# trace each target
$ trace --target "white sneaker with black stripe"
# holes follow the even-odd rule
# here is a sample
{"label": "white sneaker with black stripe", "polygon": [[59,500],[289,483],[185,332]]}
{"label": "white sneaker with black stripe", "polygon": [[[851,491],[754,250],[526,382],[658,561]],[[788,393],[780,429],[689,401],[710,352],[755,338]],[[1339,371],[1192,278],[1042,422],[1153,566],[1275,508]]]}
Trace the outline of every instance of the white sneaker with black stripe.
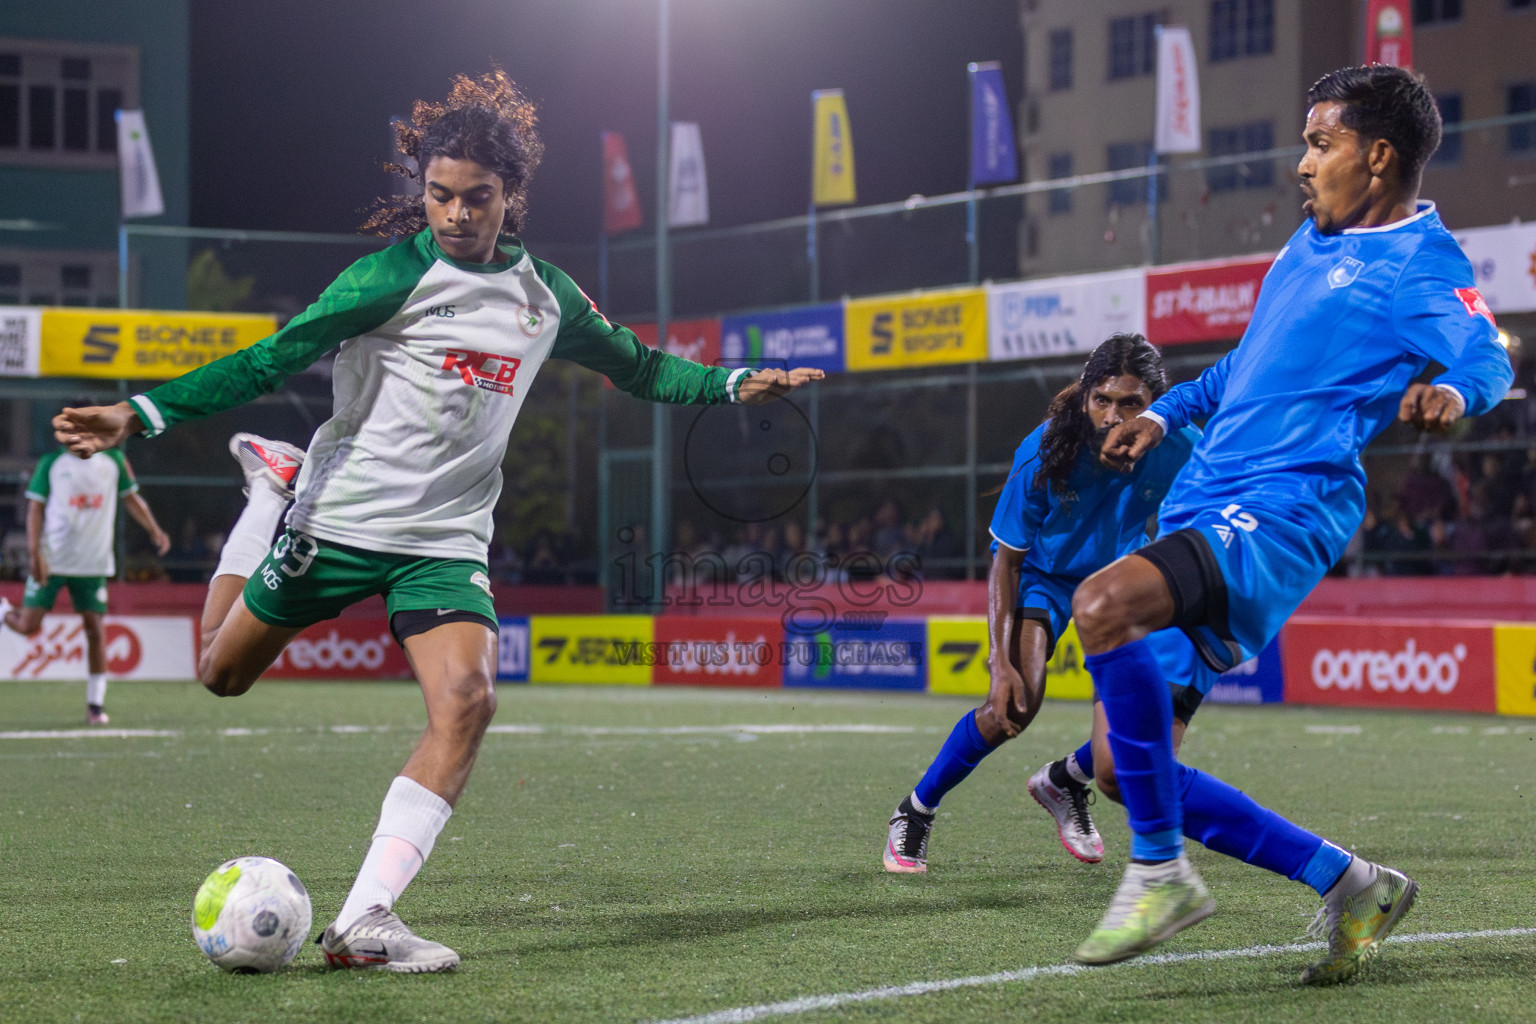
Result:
{"label": "white sneaker with black stripe", "polygon": [[383,970],[400,973],[429,973],[453,970],[460,962],[460,956],[447,946],[418,937],[391,910],[376,904],[338,935],[333,925],[328,927],[317,941],[329,967],[338,968]]}

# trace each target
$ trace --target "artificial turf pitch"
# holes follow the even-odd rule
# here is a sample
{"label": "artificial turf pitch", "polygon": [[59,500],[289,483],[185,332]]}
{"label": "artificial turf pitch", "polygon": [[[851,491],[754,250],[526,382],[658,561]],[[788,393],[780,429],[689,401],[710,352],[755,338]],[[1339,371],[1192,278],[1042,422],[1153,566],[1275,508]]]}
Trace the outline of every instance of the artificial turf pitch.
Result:
{"label": "artificial turf pitch", "polygon": [[[192,896],[206,872],[233,855],[272,855],[290,865],[311,889],[317,933],[339,908],[370,836],[384,791],[410,750],[425,714],[413,684],[262,683],[242,699],[217,700],[190,684],[115,683],[109,732],[77,738],[20,735],[80,730],[80,684],[5,684],[0,697],[0,1019],[7,1021],[657,1021],[785,1002],[770,1021],[1438,1021],[1536,1019],[1536,934],[1389,943],[1357,984],[1322,990],[1298,987],[1295,975],[1318,951],[1256,949],[1298,939],[1320,901],[1306,888],[1193,846],[1192,856],[1219,902],[1216,916],[1158,948],[1165,962],[1062,970],[1107,904],[1126,860],[1124,812],[1103,800],[1095,808],[1110,856],[1101,866],[1073,861],[1023,787],[1030,772],[1084,738],[1087,704],[1049,702],[1030,732],[993,756],[943,802],[926,876],[887,876],[879,864],[889,813],[927,765],[968,702],[916,694],[502,686],[500,709],[468,788],[425,868],[395,908],[418,932],[456,948],[465,959],[456,975],[406,976],[327,971],[312,944],[275,976],[224,975],[204,960],[189,937]],[[1206,706],[1190,728],[1184,756],[1325,836],[1415,875],[1423,889],[1399,936],[1534,928],[1536,722],[1490,717],[1296,708]],[[1009,977],[859,1001],[790,1001],[1004,973]],[[797,726],[793,731],[732,732],[729,726]],[[163,734],[122,738],[117,728]]]}

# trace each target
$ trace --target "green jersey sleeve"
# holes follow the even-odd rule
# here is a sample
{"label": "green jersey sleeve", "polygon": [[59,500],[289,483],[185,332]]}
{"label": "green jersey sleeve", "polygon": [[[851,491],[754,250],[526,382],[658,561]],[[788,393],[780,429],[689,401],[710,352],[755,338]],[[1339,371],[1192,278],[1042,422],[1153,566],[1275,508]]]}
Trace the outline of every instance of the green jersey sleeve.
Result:
{"label": "green jersey sleeve", "polygon": [[422,243],[426,232],[357,261],[346,270],[313,303],[278,332],[241,351],[225,356],[130,400],[151,437],[174,424],[233,408],[278,388],[289,376],[306,368],[342,342],[384,325],[397,313],[432,262]]}
{"label": "green jersey sleeve", "polygon": [[567,274],[550,264],[534,258],[535,270],[559,300],[561,326],[550,356],[569,360],[607,376],[616,387],[644,400],[677,404],[719,404],[738,401],[740,385],[752,371],[742,368],[707,367],[675,355],[644,346],[630,329],[609,322]]}
{"label": "green jersey sleeve", "polygon": [[120,448],[107,449],[105,454],[116,463],[118,471],[118,480],[117,491],[119,495],[135,493],[139,489],[132,470]]}
{"label": "green jersey sleeve", "polygon": [[46,454],[39,460],[25,492],[25,497],[31,500],[46,503],[50,493],[51,469],[64,450],[60,448]]}

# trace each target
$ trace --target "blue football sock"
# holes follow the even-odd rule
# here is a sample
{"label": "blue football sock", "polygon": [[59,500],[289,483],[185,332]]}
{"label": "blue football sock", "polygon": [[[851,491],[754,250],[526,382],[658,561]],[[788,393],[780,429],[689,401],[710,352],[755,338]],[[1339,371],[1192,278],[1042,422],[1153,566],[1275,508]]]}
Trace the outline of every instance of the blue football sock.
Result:
{"label": "blue football sock", "polygon": [[995,748],[987,744],[976,726],[974,712],[968,711],[956,725],[914,791],[919,801],[931,811],[937,807],[942,797],[966,778],[978,763]]}
{"label": "blue football sock", "polygon": [[1171,742],[1172,698],[1158,663],[1145,639],[1084,658],[1105,709],[1118,784],[1132,830],[1131,859],[1152,862],[1174,859],[1183,852],[1182,805],[1177,792],[1177,767]]}
{"label": "blue football sock", "polygon": [[1312,886],[1320,895],[1332,886],[1349,864],[1352,855],[1278,815],[1216,777],[1181,764],[1177,767],[1184,811],[1184,834],[1210,849]]}

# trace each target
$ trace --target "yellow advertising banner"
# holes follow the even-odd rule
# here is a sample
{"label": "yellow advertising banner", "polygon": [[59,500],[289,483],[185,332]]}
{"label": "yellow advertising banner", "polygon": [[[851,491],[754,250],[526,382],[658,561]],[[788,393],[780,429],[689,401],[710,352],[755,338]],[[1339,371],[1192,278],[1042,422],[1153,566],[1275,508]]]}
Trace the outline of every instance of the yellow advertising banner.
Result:
{"label": "yellow advertising banner", "polygon": [[652,678],[654,655],[654,626],[652,617],[638,615],[545,616],[530,616],[530,683],[649,685]]}
{"label": "yellow advertising banner", "polygon": [[1494,627],[1495,666],[1496,678],[1496,709],[1499,714],[1527,716],[1536,716],[1536,625],[1501,624]]}
{"label": "yellow advertising banner", "polygon": [[956,616],[929,616],[927,634],[929,672],[928,689],[931,693],[973,696],[984,696],[989,692],[990,677],[988,662],[990,647],[986,619],[982,617]]}
{"label": "yellow advertising banner", "polygon": [[40,375],[87,378],[167,380],[247,347],[277,331],[276,319],[269,315],[102,309],[48,308],[42,314]]}
{"label": "yellow advertising banner", "polygon": [[866,299],[851,299],[845,302],[846,366],[851,371],[885,370],[925,365],[986,361],[987,357],[987,305],[985,292],[980,288],[926,292],[922,294]]}
{"label": "yellow advertising banner", "polygon": [[841,89],[814,91],[812,95],[814,128],[813,183],[813,204],[817,206],[852,203],[856,201],[854,157],[846,105]]}

